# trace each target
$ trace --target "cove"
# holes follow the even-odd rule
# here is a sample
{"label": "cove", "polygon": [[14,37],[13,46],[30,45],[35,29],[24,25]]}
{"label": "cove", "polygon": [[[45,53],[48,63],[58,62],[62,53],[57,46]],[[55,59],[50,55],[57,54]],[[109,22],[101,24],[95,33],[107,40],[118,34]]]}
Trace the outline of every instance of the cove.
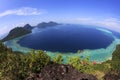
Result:
{"label": "cove", "polygon": [[[91,30],[90,29],[94,31],[94,30],[100,33],[100,34],[108,37],[107,39],[109,40],[110,39],[109,43],[107,43],[107,45],[98,48],[98,47],[95,49],[91,48],[93,49],[84,49],[84,51],[79,54],[75,51],[63,52],[62,55],[64,59],[64,63],[66,63],[68,61],[69,57],[77,56],[81,58],[81,56],[83,57],[90,56],[90,60],[93,61],[99,62],[103,62],[112,58],[112,54],[116,48],[116,45],[120,44],[120,37],[119,33],[115,32],[105,29],[99,27],[85,26],[84,27],[90,30],[87,31]],[[28,47],[30,48],[21,45],[20,42],[24,40],[25,38],[29,38],[32,35],[40,33],[45,32],[50,29],[51,30],[52,28],[54,32],[54,30],[59,30],[61,29],[59,28],[63,26],[57,26],[58,27],[51,28],[41,29],[37,29],[39,28],[34,29],[32,33],[18,38],[8,41],[7,40],[4,44],[8,47],[10,47],[14,50],[12,51],[19,51],[25,53],[25,54],[30,52],[32,48]],[[61,52],[57,51],[51,51],[44,49],[46,50],[46,54],[50,56],[52,58],[53,58]],[[76,29],[80,28],[80,25],[75,25],[78,28]],[[92,35],[87,37],[89,37],[90,39],[91,36],[94,37],[93,35],[97,35],[95,34]],[[75,31],[72,27],[71,30],[71,31]],[[69,32],[68,28],[65,32]],[[101,40],[102,38],[103,37],[99,38]],[[88,39],[89,42],[91,40],[89,39]],[[50,36],[49,36],[50,38],[52,37]],[[65,26],[67,25],[62,25]],[[72,26],[73,26],[73,25],[69,25]],[[35,35],[38,36],[40,35]],[[94,39],[97,40],[99,39]],[[40,41],[36,42],[37,43]]]}
{"label": "cove", "polygon": [[90,26],[78,25],[61,25],[59,26],[51,27],[43,29],[39,28],[33,30],[33,31],[34,32],[29,35],[19,40],[18,42],[21,46],[34,49],[37,50],[39,49],[42,50],[54,52],[68,53],[69,52],[77,52],[79,50],[89,49],[94,50],[92,49],[106,48],[111,44],[114,39],[111,35],[107,34],[109,32],[102,31],[98,29],[94,28]]}

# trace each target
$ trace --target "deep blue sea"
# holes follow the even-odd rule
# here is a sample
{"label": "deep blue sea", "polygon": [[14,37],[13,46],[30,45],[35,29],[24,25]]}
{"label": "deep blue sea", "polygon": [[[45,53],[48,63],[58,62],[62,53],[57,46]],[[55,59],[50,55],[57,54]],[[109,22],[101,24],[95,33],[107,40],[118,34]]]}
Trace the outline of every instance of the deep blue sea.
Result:
{"label": "deep blue sea", "polygon": [[110,35],[105,32],[102,31],[97,29],[96,27],[92,26],[76,25],[71,25],[67,24],[69,25],[61,25],[52,27],[42,28],[35,28],[32,33],[24,37],[18,41],[19,44],[24,47],[31,48],[38,50],[38,49],[43,50],[54,52],[77,52],[78,50],[91,49],[96,49],[105,48],[109,46],[114,40],[114,38]]}

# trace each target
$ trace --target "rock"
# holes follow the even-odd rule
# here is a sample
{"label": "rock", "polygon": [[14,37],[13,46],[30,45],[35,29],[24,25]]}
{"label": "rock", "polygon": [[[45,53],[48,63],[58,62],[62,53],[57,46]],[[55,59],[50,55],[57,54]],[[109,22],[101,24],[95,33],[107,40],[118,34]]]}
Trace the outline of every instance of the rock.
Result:
{"label": "rock", "polygon": [[102,78],[105,80],[120,80],[120,74],[114,73],[108,73]]}
{"label": "rock", "polygon": [[95,76],[88,74],[81,73],[72,67],[72,66],[60,64],[51,64],[46,66],[41,70],[41,74],[40,72],[39,76],[36,76],[39,74],[34,75],[34,77],[32,76],[33,77],[29,77],[25,80],[98,80]]}

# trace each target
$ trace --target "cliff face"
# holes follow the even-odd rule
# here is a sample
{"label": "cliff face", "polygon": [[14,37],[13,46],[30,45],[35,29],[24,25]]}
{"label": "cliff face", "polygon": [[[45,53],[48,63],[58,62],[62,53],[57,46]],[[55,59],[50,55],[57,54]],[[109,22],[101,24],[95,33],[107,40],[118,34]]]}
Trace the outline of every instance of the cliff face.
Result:
{"label": "cliff face", "polygon": [[21,36],[31,33],[31,30],[28,30],[22,27],[17,27],[13,29],[12,29],[6,37],[1,40],[3,41],[7,41]]}

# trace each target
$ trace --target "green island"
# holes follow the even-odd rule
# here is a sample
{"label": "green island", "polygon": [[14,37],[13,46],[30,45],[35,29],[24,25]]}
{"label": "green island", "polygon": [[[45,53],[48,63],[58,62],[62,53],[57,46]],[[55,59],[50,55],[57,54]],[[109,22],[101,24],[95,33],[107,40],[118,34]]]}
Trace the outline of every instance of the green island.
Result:
{"label": "green island", "polygon": [[24,36],[24,35],[32,33],[32,29],[37,28],[35,27],[39,28],[43,28],[52,27],[57,25],[61,25],[55,22],[51,21],[50,22],[46,23],[48,22],[42,22],[35,26],[31,26],[30,24],[26,24],[25,26],[21,27],[16,27],[11,30],[7,36],[2,39],[3,42],[13,39],[19,37]]}

